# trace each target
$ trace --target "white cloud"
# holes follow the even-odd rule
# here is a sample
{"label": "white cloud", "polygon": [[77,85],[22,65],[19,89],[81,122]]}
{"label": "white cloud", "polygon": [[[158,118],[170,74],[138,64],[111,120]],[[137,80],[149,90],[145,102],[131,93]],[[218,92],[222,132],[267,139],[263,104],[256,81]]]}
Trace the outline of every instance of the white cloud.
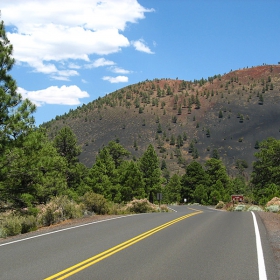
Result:
{"label": "white cloud", "polygon": [[111,83],[115,83],[128,82],[128,77],[124,76],[110,77],[112,76],[104,76],[102,79],[106,81],[109,81]]}
{"label": "white cloud", "polygon": [[134,46],[137,51],[145,52],[146,53],[150,54],[154,54],[154,51],[153,53],[147,45],[146,47],[145,41],[143,39],[139,39],[141,40],[133,41],[131,42],[133,46]]}
{"label": "white cloud", "polygon": [[[145,13],[154,11],[151,9],[147,9],[142,6],[135,0],[85,0],[81,1],[73,0],[59,0],[59,6],[57,0],[50,0],[46,1],[36,0],[1,0],[1,14],[6,26],[14,26],[13,31],[7,34],[14,47],[14,56],[19,63],[26,63],[38,72],[52,75],[60,70],[56,69],[55,63],[70,59],[78,61],[90,61],[89,56],[94,54],[101,55],[105,55],[118,52],[122,49],[130,45],[128,38],[119,32],[124,31],[128,23],[135,23],[139,20],[145,18]],[[73,69],[79,69],[69,66],[68,66]]]}
{"label": "white cloud", "polygon": [[110,67],[109,70],[114,73],[121,74],[127,74],[131,73],[131,71],[123,69],[124,68],[120,68],[116,66],[112,66],[114,67]]}
{"label": "white cloud", "polygon": [[22,96],[25,100],[27,98],[30,100],[39,107],[43,105],[44,104],[49,104],[72,105],[77,105],[81,103],[79,99],[89,97],[89,95],[86,91],[82,91],[79,87],[75,86],[77,85],[67,86],[64,85],[60,87],[54,86],[52,86],[42,90],[33,91],[29,91],[24,89],[20,87],[18,87],[18,91]]}
{"label": "white cloud", "polygon": [[95,60],[93,63],[85,65],[85,68],[96,68],[104,66],[112,65],[116,64],[113,61],[107,60],[103,58],[98,58],[100,59]]}
{"label": "white cloud", "polygon": [[80,69],[81,67],[81,66],[71,62],[71,63],[68,64],[68,67],[72,69]]}

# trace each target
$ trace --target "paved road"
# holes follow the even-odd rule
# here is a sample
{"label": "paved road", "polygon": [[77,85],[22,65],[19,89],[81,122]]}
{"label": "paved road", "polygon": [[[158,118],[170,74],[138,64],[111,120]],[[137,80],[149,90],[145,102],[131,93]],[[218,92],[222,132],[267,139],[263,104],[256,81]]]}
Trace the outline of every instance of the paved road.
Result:
{"label": "paved road", "polygon": [[[0,243],[0,279],[80,279],[208,279],[254,279],[278,279],[270,246],[268,242],[265,229],[257,214],[255,215],[260,234],[264,260],[264,267],[257,261],[261,259],[257,249],[255,229],[252,213],[248,212],[241,213],[216,211],[202,206],[176,206],[171,207],[178,212],[133,215],[74,228],[29,239],[24,239],[25,236],[5,240]],[[32,233],[29,237],[39,235],[36,233]]]}

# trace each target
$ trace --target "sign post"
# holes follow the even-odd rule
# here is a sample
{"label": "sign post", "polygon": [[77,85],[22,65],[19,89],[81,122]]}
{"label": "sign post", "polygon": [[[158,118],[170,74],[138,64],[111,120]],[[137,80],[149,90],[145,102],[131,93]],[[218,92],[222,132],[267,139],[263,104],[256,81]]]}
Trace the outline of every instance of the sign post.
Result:
{"label": "sign post", "polygon": [[162,199],[162,193],[157,193],[157,199],[159,202],[159,209],[160,207],[160,203]]}
{"label": "sign post", "polygon": [[233,207],[234,207],[234,203],[235,201],[238,202],[242,202],[244,200],[244,196],[242,195],[231,195],[231,198],[233,203]]}

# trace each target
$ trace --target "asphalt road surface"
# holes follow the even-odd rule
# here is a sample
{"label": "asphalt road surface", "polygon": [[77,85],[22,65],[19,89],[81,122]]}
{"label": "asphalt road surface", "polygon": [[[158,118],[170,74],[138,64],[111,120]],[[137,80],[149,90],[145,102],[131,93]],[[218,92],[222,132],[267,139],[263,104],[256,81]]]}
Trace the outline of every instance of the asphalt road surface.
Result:
{"label": "asphalt road surface", "polygon": [[144,279],[230,279],[263,280],[278,279],[271,248],[267,238],[266,231],[257,213],[245,212],[224,212],[201,206],[172,206],[175,212],[131,215],[63,229],[30,234],[0,241],[0,279],[10,280],[25,279]]}

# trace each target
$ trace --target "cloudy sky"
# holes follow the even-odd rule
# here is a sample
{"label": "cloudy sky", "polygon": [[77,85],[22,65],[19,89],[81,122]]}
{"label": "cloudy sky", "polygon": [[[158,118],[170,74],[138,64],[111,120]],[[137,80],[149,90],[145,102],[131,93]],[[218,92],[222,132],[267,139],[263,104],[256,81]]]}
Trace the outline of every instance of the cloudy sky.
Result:
{"label": "cloudy sky", "polygon": [[277,64],[280,60],[280,1],[274,0],[126,0],[1,0],[1,17],[5,24],[8,37],[13,45],[16,64],[11,73],[17,81],[19,92],[38,106],[35,116],[37,126],[79,106],[87,103],[125,86],[153,78],[176,78],[190,80],[204,78],[242,68],[265,64]]}

